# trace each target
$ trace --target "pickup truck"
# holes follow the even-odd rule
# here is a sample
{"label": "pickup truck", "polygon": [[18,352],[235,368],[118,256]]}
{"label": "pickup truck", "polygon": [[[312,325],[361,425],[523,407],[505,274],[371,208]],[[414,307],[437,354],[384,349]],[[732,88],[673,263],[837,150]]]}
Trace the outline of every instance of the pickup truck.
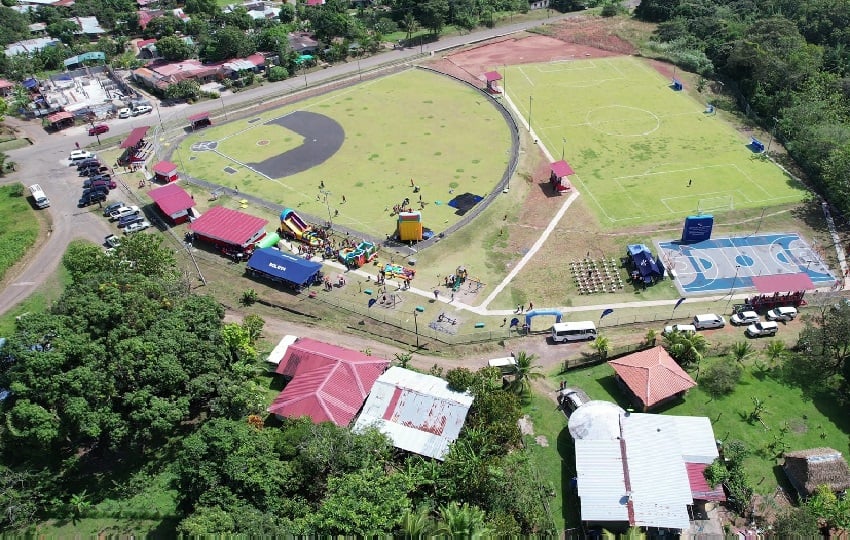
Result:
{"label": "pickup truck", "polygon": [[125,206],[117,209],[110,213],[110,221],[116,221],[123,217],[138,214],[139,210],[138,206]]}

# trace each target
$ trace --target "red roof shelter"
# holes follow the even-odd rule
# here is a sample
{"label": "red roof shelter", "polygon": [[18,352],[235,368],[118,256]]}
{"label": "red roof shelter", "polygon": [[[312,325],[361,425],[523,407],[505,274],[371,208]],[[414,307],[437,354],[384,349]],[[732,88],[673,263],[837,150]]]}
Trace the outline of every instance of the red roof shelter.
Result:
{"label": "red roof shelter", "polygon": [[551,164],[550,181],[555,192],[559,193],[565,191],[571,190],[571,184],[567,179],[567,177],[575,174],[573,170],[567,162],[562,159]]}
{"label": "red roof shelter", "polygon": [[178,181],[177,165],[168,161],[161,161],[154,166],[153,169],[155,180],[162,183],[168,183]]}
{"label": "red roof shelter", "polygon": [[210,209],[190,225],[191,231],[199,238],[215,245],[227,254],[235,254],[248,250],[258,241],[265,236],[264,227],[268,224],[267,220],[249,215],[244,213],[219,206]]}
{"label": "red roof shelter", "polygon": [[286,353],[275,371],[291,378],[284,389],[273,401],[268,411],[279,416],[294,418],[308,416],[316,423],[330,421],[340,426],[348,426],[362,406],[377,379],[389,365],[387,361],[352,350],[307,338],[302,338],[287,347]]}
{"label": "red roof shelter", "polygon": [[789,274],[780,274],[764,276],[756,276],[751,278],[754,286],[761,295],[747,299],[747,304],[756,311],[770,310],[776,307],[791,306],[798,307],[805,304],[804,295],[807,290],[814,290],[816,287],[806,272]]}
{"label": "red roof shelter", "polygon": [[56,129],[60,129],[73,125],[74,118],[74,114],[70,112],[66,111],[60,111],[55,113],[54,113],[47,116],[47,121]]}
{"label": "red roof shelter", "polygon": [[691,388],[698,385],[675,361],[661,345],[635,353],[607,362],[615,371],[618,381],[631,396],[636,404],[644,411],[682,396]]}
{"label": "red roof shelter", "polygon": [[193,130],[201,128],[208,126],[212,124],[211,120],[209,118],[209,112],[203,112],[188,116],[187,119],[190,123]]}
{"label": "red roof shelter", "polygon": [[124,141],[121,143],[120,148],[124,149],[133,148],[137,146],[145,137],[150,126],[142,126],[133,129]]}
{"label": "red roof shelter", "polygon": [[183,223],[189,219],[189,210],[196,204],[188,193],[176,184],[169,184],[169,185],[150,191],[149,194],[161,211],[175,224]]}
{"label": "red roof shelter", "polygon": [[502,75],[496,71],[484,72],[484,76],[486,83],[486,92],[493,94],[501,94],[502,90],[496,85],[494,83],[503,79]]}

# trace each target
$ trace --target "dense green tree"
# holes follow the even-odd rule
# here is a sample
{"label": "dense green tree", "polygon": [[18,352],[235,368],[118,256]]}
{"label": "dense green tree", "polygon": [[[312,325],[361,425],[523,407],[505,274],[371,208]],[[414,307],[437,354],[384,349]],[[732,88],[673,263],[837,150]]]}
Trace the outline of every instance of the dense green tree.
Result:
{"label": "dense green tree", "polygon": [[465,392],[470,389],[476,380],[476,376],[473,372],[466,368],[461,367],[459,368],[454,368],[448,371],[445,377],[449,384],[450,389],[460,392]]}
{"label": "dense green tree", "polygon": [[177,31],[182,29],[184,25],[183,21],[174,16],[170,13],[166,13],[165,15],[152,19],[145,28],[143,33],[145,37],[161,39],[168,36],[174,36]]}
{"label": "dense green tree", "polygon": [[418,4],[416,15],[422,26],[427,29],[434,35],[439,35],[444,27],[449,11],[449,5],[448,0],[424,0]]}
{"label": "dense green tree", "polygon": [[176,36],[165,36],[156,42],[157,51],[167,60],[174,61],[186,60],[194,55],[194,47],[181,38]]}
{"label": "dense green tree", "polygon": [[6,6],[0,6],[0,44],[5,45],[20,40],[29,38],[29,19],[24,15]]}
{"label": "dense green tree", "polygon": [[73,21],[65,19],[61,19],[47,26],[47,30],[48,34],[60,40],[67,45],[72,45],[75,39],[75,34],[80,31],[79,26]]}
{"label": "dense green tree", "polygon": [[293,5],[288,3],[285,3],[280,6],[281,10],[279,14],[279,18],[281,22],[286,25],[294,22],[295,18],[295,9]]}
{"label": "dense green tree", "polygon": [[226,27],[217,30],[208,37],[203,40],[200,53],[203,59],[209,61],[219,61],[234,58],[243,58],[252,54],[257,51],[256,42],[254,35],[246,35],[245,32],[235,28]]}
{"label": "dense green tree", "polygon": [[704,374],[699,379],[699,386],[712,396],[717,397],[729,394],[735,389],[743,373],[743,369],[740,363],[728,358],[724,358],[706,369]]}
{"label": "dense green tree", "polygon": [[541,366],[534,364],[537,356],[522,351],[515,354],[516,366],[510,386],[512,391],[521,396],[527,396],[530,392],[530,384],[531,380],[541,379],[545,376],[539,370]]}
{"label": "dense green tree", "polygon": [[199,98],[201,93],[200,85],[197,80],[189,79],[185,79],[177,83],[168,86],[165,91],[166,98],[171,99],[177,99],[194,100]]}
{"label": "dense green tree", "polygon": [[795,508],[788,508],[785,512],[781,513],[773,523],[771,534],[778,538],[817,538],[821,536],[818,519],[811,511],[807,505]]}
{"label": "dense green tree", "polygon": [[850,305],[842,302],[825,311],[823,317],[817,321],[807,321],[805,327],[799,336],[795,349],[795,354],[789,356],[784,363],[785,371],[801,385],[814,391],[828,387],[831,382],[839,381],[844,397],[850,395],[848,380],[850,373],[850,332],[846,332],[850,325]]}
{"label": "dense green tree", "polygon": [[662,22],[671,19],[680,4],[680,0],[646,0],[639,3],[635,10],[635,16],[649,22]]}
{"label": "dense green tree", "polygon": [[184,11],[189,14],[202,14],[211,17],[217,16],[220,12],[220,8],[215,0],[186,0],[184,6]]}

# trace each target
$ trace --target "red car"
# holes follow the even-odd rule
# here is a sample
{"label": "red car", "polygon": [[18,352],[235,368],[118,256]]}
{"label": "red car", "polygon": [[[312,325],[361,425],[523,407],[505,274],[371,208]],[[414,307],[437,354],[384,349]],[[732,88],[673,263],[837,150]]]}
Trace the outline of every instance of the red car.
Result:
{"label": "red car", "polygon": [[109,126],[105,124],[99,124],[92,127],[88,129],[88,135],[91,136],[102,134],[109,131]]}

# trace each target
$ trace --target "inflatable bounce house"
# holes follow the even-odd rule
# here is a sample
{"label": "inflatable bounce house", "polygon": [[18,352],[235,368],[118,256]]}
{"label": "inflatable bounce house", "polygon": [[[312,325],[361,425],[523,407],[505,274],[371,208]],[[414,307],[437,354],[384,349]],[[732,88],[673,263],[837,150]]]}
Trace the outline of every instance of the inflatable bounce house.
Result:
{"label": "inflatable bounce house", "polygon": [[339,258],[348,268],[358,268],[373,260],[377,255],[377,246],[373,243],[363,241],[355,248],[344,248],[339,251]]}
{"label": "inflatable bounce house", "polygon": [[383,269],[386,277],[403,279],[404,280],[411,279],[415,276],[416,270],[411,268],[395,264],[387,263]]}
{"label": "inflatable bounce house", "polygon": [[423,240],[423,227],[421,221],[421,212],[401,212],[398,214],[397,227],[397,234],[400,241],[405,242],[417,242]]}
{"label": "inflatable bounce house", "polygon": [[280,217],[281,221],[280,232],[284,237],[293,238],[306,244],[313,246],[319,246],[323,243],[321,238],[311,225],[306,224],[292,209],[287,208],[281,213]]}

